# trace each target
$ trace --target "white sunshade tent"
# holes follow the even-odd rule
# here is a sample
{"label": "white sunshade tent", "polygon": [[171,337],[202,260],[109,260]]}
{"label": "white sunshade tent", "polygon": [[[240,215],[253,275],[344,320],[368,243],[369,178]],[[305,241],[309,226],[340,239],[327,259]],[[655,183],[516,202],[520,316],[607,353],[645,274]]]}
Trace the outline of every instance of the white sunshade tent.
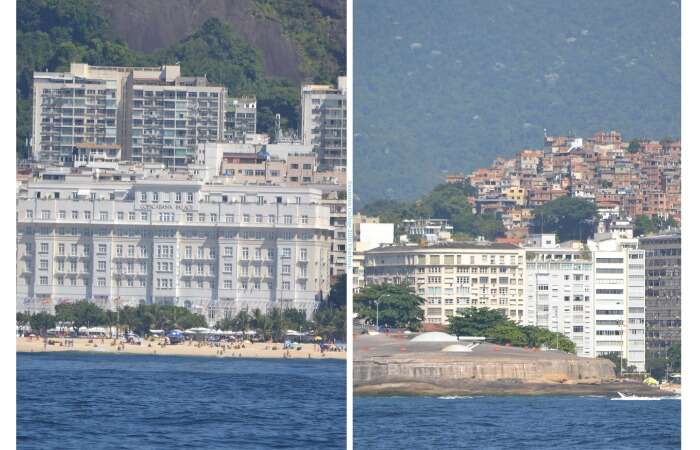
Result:
{"label": "white sunshade tent", "polygon": [[293,330],[287,330],[285,334],[285,335],[290,336],[303,336],[306,334]]}

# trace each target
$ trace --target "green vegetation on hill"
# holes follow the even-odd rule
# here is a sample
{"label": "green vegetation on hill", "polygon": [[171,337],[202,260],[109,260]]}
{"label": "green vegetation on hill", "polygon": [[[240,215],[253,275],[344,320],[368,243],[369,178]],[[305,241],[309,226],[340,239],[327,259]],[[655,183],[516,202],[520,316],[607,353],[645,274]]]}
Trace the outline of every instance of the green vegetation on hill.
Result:
{"label": "green vegetation on hill", "polygon": [[[255,94],[258,99],[258,127],[261,132],[270,131],[274,124],[274,115],[279,112],[283,119],[283,127],[298,128],[300,87],[289,80],[269,77],[265,74],[260,52],[238,36],[231,25],[214,18],[208,19],[196,32],[170,47],[147,54],[130,49],[125,43],[115,38],[108,21],[101,13],[97,0],[18,0],[17,6],[17,157],[28,156],[27,140],[31,134],[31,108],[33,71],[68,71],[71,62],[85,62],[93,65],[138,66],[180,63],[183,76],[200,76],[206,74],[210,82],[227,86],[230,95]],[[319,82],[335,82],[335,78],[345,71],[345,32],[338,15],[345,12],[337,9],[334,2],[317,1],[311,3],[293,0],[271,2],[258,0],[259,10],[272,20],[280,21],[284,30],[297,44],[304,63],[303,71],[309,79]]]}
{"label": "green vegetation on hill", "polygon": [[564,196],[548,202],[534,210],[534,218],[531,227],[532,233],[555,233],[561,242],[572,240],[585,241],[595,233],[597,222],[597,212],[595,204],[591,201],[580,198]]}
{"label": "green vegetation on hill", "polygon": [[442,184],[437,186],[428,194],[413,202],[406,202],[395,200],[379,200],[368,204],[360,210],[364,215],[380,217],[380,221],[394,223],[398,229],[403,219],[431,218],[446,219],[453,225],[455,233],[466,238],[474,238],[482,236],[488,239],[493,239],[504,234],[504,228],[501,220],[493,216],[487,215],[474,215],[472,206],[467,198],[476,194],[473,187],[465,183],[463,184]]}
{"label": "green vegetation on hill", "polygon": [[656,215],[650,217],[645,215],[636,216],[634,223],[634,236],[651,235],[677,226],[677,224],[673,218],[664,219]]}
{"label": "green vegetation on hill", "polygon": [[448,173],[467,173],[490,164],[497,156],[511,157],[521,149],[542,147],[544,128],[551,135],[574,133],[582,138],[602,130],[619,130],[624,137],[680,135],[681,74],[680,1],[641,2],[634,0],[604,1],[541,0],[537,2],[444,0],[438,3],[412,0],[354,1],[354,173],[355,199],[359,207],[377,199],[414,199],[427,192]]}
{"label": "green vegetation on hill", "polygon": [[575,344],[567,337],[560,333],[552,332],[544,328],[532,326],[521,326],[510,320],[499,311],[487,308],[468,308],[449,319],[448,333],[458,336],[473,336],[486,337],[499,344],[506,344],[521,347],[540,347],[545,346],[549,348],[556,349],[575,354],[576,349]]}

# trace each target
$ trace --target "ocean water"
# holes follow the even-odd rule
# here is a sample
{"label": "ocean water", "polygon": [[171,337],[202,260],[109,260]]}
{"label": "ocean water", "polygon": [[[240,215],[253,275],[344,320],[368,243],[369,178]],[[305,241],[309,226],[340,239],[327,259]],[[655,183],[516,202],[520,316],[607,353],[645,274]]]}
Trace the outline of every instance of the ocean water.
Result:
{"label": "ocean water", "polygon": [[345,449],[346,376],[344,361],[308,361],[126,355],[105,355],[70,353],[32,354],[17,354],[17,449],[131,449],[173,449],[316,448]]}
{"label": "ocean water", "polygon": [[466,449],[538,449],[631,449],[640,450],[681,449],[681,400],[667,399],[656,401],[612,401],[607,397],[586,397],[355,397],[354,402],[354,450],[399,448],[422,449],[457,448]]}

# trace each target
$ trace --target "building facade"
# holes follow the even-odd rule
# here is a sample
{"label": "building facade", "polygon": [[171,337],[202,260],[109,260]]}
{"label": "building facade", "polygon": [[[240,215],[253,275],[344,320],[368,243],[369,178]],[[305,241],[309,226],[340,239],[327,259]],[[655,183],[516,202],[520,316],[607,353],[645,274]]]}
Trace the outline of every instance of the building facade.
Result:
{"label": "building facade", "polygon": [[328,295],[330,287],[330,251],[333,238],[328,207],[323,205],[321,191],[307,187],[253,186],[233,186],[222,184],[207,184],[190,178],[170,175],[157,178],[143,178],[126,181],[94,181],[92,177],[55,177],[51,180],[34,180],[21,187],[17,199],[17,310],[31,312],[50,310],[57,304],[88,299],[105,308],[144,303],[176,304],[205,315],[211,324],[243,309],[300,308],[310,314],[319,300]]}
{"label": "building facade", "polygon": [[44,163],[67,164],[76,144],[122,145],[122,158],[144,163],[162,163],[169,167],[183,167],[192,161],[198,143],[223,141],[226,91],[224,87],[210,85],[204,77],[182,77],[178,65],[155,67],[102,67],[73,62],[68,73],[46,73],[38,72],[34,73],[32,155],[34,160]]}
{"label": "building facade", "polygon": [[248,96],[236,97],[226,99],[225,123],[224,138],[225,142],[242,143],[247,143],[247,136],[254,136],[257,132],[257,101],[255,97]]}
{"label": "building facade", "polygon": [[646,257],[646,343],[647,359],[666,359],[668,350],[672,345],[681,343],[681,233],[670,233],[660,235],[640,238],[640,248],[645,251]]}
{"label": "building facade", "polygon": [[619,356],[626,361],[628,367],[633,366],[638,371],[643,371],[646,365],[645,350],[645,251],[638,249],[638,240],[631,238],[608,238],[587,242],[592,252],[595,270],[595,301],[596,341],[595,346],[596,356],[609,355]]}
{"label": "building facade", "polygon": [[301,140],[304,145],[312,145],[314,150],[318,154],[320,169],[327,170],[336,167],[345,167],[347,163],[347,131],[346,127],[347,115],[346,104],[347,106],[346,77],[338,77],[338,86],[310,84],[301,85],[301,113],[300,132]]}
{"label": "building facade", "polygon": [[545,328],[551,331],[562,333],[575,343],[577,356],[595,357],[595,274],[592,259],[579,249],[571,248],[560,248],[552,245],[538,248],[527,248],[526,253],[526,324]]}
{"label": "building facade", "polygon": [[417,294],[425,299],[425,324],[447,325],[450,317],[469,307],[485,307],[501,311],[505,316],[519,323],[525,323],[524,271],[525,267],[525,250],[514,245],[482,242],[465,243],[461,242],[422,247],[415,245],[379,247],[365,252],[364,276],[366,284],[407,283]]}

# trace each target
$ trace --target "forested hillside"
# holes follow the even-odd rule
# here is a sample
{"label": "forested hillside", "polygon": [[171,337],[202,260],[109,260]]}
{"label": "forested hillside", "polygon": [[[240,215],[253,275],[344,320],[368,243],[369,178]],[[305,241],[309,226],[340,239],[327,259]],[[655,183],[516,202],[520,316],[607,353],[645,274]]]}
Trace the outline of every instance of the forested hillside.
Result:
{"label": "forested hillside", "polygon": [[[208,17],[192,32],[166,47],[147,52],[132,49],[119,35],[110,20],[115,20],[114,8],[110,17],[104,14],[106,0],[18,0],[17,5],[17,156],[22,157],[27,154],[26,142],[31,133],[32,75],[34,71],[67,71],[71,62],[84,62],[95,65],[156,65],[180,62],[183,75],[206,75],[211,82],[226,85],[230,95],[253,94],[258,97],[259,129],[266,132],[273,124],[274,113],[283,115],[283,126],[298,127],[299,81],[334,82],[337,75],[345,73],[345,2],[334,0],[307,2],[300,0],[233,2],[245,9],[239,15],[252,15],[256,20],[276,24],[284,38],[279,42],[291,42],[295,57],[286,59],[299,67],[267,69],[264,51],[274,51],[270,45],[257,47],[246,39],[249,35],[236,28],[235,23]],[[139,3],[141,20],[150,20],[143,14],[160,15],[162,10],[153,6],[163,2],[156,0],[145,0]],[[184,2],[170,2],[168,8],[185,7]],[[292,77],[273,76],[277,72],[297,74]],[[211,1],[199,0],[200,6],[205,7]],[[151,23],[159,22],[156,16]]]}
{"label": "forested hillside", "polygon": [[627,0],[605,1],[547,0],[521,3],[510,0],[442,0],[436,3],[417,0],[354,1],[354,181],[356,201],[362,205],[379,198],[415,199],[440,182],[445,173],[464,172],[489,165],[497,156],[510,157],[523,148],[541,148],[545,127],[549,134],[573,133],[587,137],[600,130],[618,130],[627,138],[680,136],[680,1],[668,0],[649,1]]}

